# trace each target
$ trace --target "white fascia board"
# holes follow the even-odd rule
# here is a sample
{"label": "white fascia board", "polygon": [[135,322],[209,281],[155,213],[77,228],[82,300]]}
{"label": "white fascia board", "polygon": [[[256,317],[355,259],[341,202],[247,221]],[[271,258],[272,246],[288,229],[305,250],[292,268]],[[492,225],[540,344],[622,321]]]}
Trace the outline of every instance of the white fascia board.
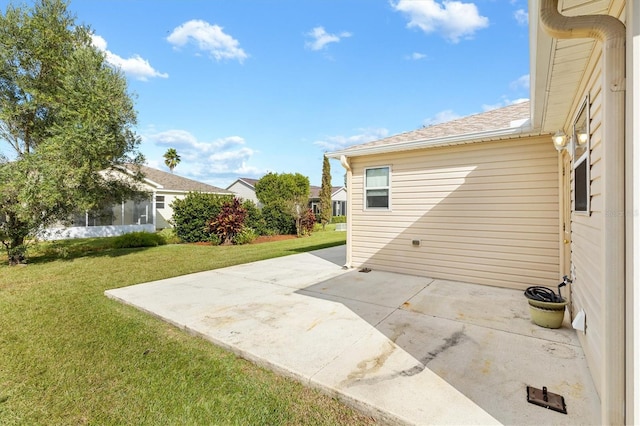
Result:
{"label": "white fascia board", "polygon": [[157,189],[162,189],[163,187],[164,186],[160,184],[149,179],[145,177],[146,178],[143,178],[144,181],[151,186],[155,187]]}
{"label": "white fascia board", "polygon": [[337,194],[341,192],[341,191],[345,191],[346,193],[346,189],[343,185],[343,187],[341,187],[337,190],[335,191],[331,194],[333,198],[336,194]]}
{"label": "white fascia board", "polygon": [[436,138],[402,142],[387,145],[371,146],[364,146],[360,148],[354,148],[337,151],[325,154],[330,158],[335,158],[339,159],[341,156],[352,157],[411,150],[474,143],[498,140],[515,137],[537,136],[541,134],[535,131],[531,128],[530,121],[528,120],[522,126],[510,128],[457,135]]}
{"label": "white fascia board", "polygon": [[162,189],[158,189],[157,191],[158,193],[177,194],[186,194],[190,192],[198,192],[207,194],[224,195],[235,195],[231,192],[226,192],[206,191],[202,191],[184,190]]}
{"label": "white fascia board", "polygon": [[529,15],[530,65],[530,91],[531,107],[532,127],[538,129],[543,129],[544,125],[544,113],[547,100],[547,87],[551,65],[551,54],[555,44],[553,38],[541,30],[539,23],[539,0],[531,0],[529,3]]}
{"label": "white fascia board", "polygon": [[255,190],[255,186],[246,181],[242,179],[238,179],[238,181],[244,184],[248,187],[253,190]]}

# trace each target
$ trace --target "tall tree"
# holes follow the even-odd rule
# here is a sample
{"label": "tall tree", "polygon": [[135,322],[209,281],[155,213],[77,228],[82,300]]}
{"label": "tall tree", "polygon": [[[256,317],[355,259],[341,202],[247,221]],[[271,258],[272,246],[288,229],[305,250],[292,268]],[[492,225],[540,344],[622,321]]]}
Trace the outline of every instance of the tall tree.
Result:
{"label": "tall tree", "polygon": [[320,219],[323,229],[324,230],[327,223],[331,220],[332,214],[332,202],[331,197],[332,193],[330,164],[327,156],[323,156],[322,179],[320,193]]}
{"label": "tall tree", "polygon": [[63,0],[38,0],[32,8],[8,6],[4,14],[0,14],[0,150],[7,150],[5,154],[0,151],[0,241],[7,250],[10,264],[22,263],[25,259],[25,239],[43,227],[68,218],[74,211],[96,209],[107,204],[140,195],[136,184],[141,178],[139,171],[130,179],[114,179],[112,171],[120,169],[127,164],[141,164],[144,160],[138,149],[140,138],[132,131],[136,123],[136,114],[123,74],[106,63],[104,54],[92,45],[90,29],[78,26]]}
{"label": "tall tree", "polygon": [[170,170],[173,173],[174,168],[181,162],[181,159],[177,152],[175,148],[169,148],[163,156],[165,160],[165,164]]}

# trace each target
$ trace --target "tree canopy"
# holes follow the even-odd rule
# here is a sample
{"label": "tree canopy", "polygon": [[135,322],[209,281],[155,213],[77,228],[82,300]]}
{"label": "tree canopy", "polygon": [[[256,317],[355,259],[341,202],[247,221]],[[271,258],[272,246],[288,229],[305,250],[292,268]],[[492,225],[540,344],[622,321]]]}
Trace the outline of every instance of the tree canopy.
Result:
{"label": "tree canopy", "polygon": [[165,160],[165,165],[169,168],[172,173],[174,169],[181,161],[181,159],[175,148],[169,148],[165,153],[163,156]]}
{"label": "tree canopy", "polygon": [[133,130],[137,120],[132,98],[128,92],[126,80],[122,73],[107,63],[104,54],[92,45],[90,29],[76,24],[63,0],[38,0],[32,8],[9,6],[0,17],[0,240],[7,250],[11,264],[24,262],[24,240],[43,227],[66,219],[75,211],[96,209],[108,203],[121,201],[139,194],[135,182],[141,178],[138,172],[130,179],[115,179],[108,171],[144,162],[138,150],[140,140]]}
{"label": "tree canopy", "polygon": [[309,178],[299,173],[292,174],[288,173],[279,174],[275,173],[268,173],[259,180],[255,185],[255,190],[257,198],[263,205],[263,211],[281,211],[291,216],[295,222],[297,234],[302,235],[301,221],[306,211],[309,197],[310,189]]}

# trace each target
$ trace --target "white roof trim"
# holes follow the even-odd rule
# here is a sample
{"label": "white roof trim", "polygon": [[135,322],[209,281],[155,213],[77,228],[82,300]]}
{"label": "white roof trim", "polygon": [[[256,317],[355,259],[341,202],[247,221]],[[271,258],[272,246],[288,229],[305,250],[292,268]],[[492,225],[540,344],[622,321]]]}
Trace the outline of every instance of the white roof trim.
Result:
{"label": "white roof trim", "polygon": [[361,148],[348,148],[343,150],[327,153],[327,156],[331,158],[339,158],[343,155],[347,157],[352,157],[418,149],[457,145],[497,140],[514,137],[538,136],[541,133],[533,131],[530,120],[527,119],[521,126],[502,129],[471,133],[435,138],[401,142],[385,145],[362,146]]}
{"label": "white roof trim", "polygon": [[346,192],[346,188],[343,186],[341,187],[332,193],[331,195],[334,196],[339,193],[339,192],[344,191]]}
{"label": "white roof trim", "polygon": [[167,189],[159,188],[154,192],[159,192],[169,194],[186,194],[190,192],[195,192],[208,194],[227,195],[234,195],[233,193],[229,192],[204,191],[196,190],[185,190]]}

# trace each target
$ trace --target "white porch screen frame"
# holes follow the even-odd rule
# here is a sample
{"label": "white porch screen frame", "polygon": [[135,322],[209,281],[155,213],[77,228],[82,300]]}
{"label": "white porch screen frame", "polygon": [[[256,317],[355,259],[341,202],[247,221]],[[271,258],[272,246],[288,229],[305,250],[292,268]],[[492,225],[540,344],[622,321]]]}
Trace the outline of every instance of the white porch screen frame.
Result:
{"label": "white porch screen frame", "polygon": [[363,177],[364,183],[364,193],[363,202],[365,210],[391,210],[391,166],[379,166],[373,167],[365,168]]}

